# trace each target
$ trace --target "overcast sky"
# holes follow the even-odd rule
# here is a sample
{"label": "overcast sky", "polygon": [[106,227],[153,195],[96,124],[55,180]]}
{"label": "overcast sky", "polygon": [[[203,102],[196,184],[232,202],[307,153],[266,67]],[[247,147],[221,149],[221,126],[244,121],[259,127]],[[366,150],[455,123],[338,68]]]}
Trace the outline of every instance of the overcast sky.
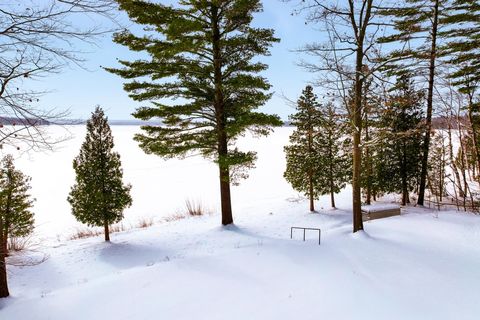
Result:
{"label": "overcast sky", "polygon": [[[97,48],[83,45],[78,49],[90,52],[81,56],[86,59],[85,66],[88,71],[76,66],[67,67],[62,73],[48,76],[39,80],[34,84],[35,88],[50,91],[40,101],[41,107],[47,109],[56,108],[60,110],[69,109],[71,118],[80,119],[87,119],[97,104],[103,107],[111,120],[134,120],[131,114],[140,104],[131,100],[123,90],[123,79],[104,71],[100,66],[117,67],[116,59],[132,60],[139,56],[125,48],[112,42],[110,34],[99,40]],[[261,110],[265,112],[279,114],[285,121],[293,110],[282,97],[283,94],[293,100],[297,98],[306,84],[313,79],[313,75],[304,71],[296,65],[300,58],[294,50],[309,42],[316,41],[322,41],[320,32],[314,30],[312,26],[306,25],[303,17],[291,15],[293,9],[291,4],[286,4],[278,0],[264,0],[264,12],[255,15],[255,25],[274,29],[281,42],[272,48],[272,56],[261,59],[269,65],[269,70],[263,73],[273,86],[274,96]]]}

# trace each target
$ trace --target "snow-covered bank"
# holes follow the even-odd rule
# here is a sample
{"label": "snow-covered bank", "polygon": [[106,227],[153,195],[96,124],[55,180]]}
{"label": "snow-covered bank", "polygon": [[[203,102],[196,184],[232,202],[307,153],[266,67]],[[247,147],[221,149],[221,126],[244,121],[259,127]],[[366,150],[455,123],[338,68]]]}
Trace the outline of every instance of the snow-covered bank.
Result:
{"label": "snow-covered bank", "polygon": [[[11,297],[0,302],[0,319],[6,319],[288,319],[477,319],[480,312],[478,288],[480,284],[480,220],[478,216],[452,212],[441,212],[437,218],[428,210],[408,209],[404,215],[365,223],[366,233],[351,234],[351,218],[348,212],[340,210],[311,214],[305,213],[305,203],[285,203],[269,212],[251,212],[239,216],[235,227],[221,228],[217,216],[193,218],[133,231],[113,235],[111,244],[104,244],[101,237],[65,242],[62,246],[46,249],[49,259],[36,267],[10,268]],[[300,232],[293,241],[289,239],[291,225],[322,227],[322,245],[318,247],[316,234],[307,234],[308,242],[302,242]]]}
{"label": "snow-covered bank", "polygon": [[[125,211],[125,225],[136,225],[139,219],[150,218],[157,220],[185,211],[185,201],[189,199],[202,204],[207,211],[218,212],[219,202],[218,170],[212,162],[199,157],[190,157],[183,160],[175,159],[166,161],[154,155],[146,155],[133,140],[134,134],[140,132],[140,126],[112,126],[116,147],[121,156],[125,182],[132,184],[133,205]],[[58,145],[57,152],[33,153],[28,156],[24,155],[16,161],[18,168],[32,177],[32,196],[37,199],[33,210],[36,218],[36,236],[46,240],[65,239],[72,235],[80,224],[76,222],[70,211],[70,206],[66,199],[74,180],[74,172],[72,166],[73,159],[78,153],[85,134],[85,126],[72,126],[67,128],[74,138]],[[261,204],[269,207],[272,202],[283,202],[289,198],[296,198],[297,194],[284,179],[285,161],[283,149],[293,128],[283,127],[277,129],[270,137],[258,139],[247,136],[238,141],[240,148],[258,151],[258,159],[256,168],[250,171],[250,178],[242,181],[241,185],[232,189],[232,199],[236,216],[251,210]],[[58,127],[50,127],[49,131],[52,136],[62,136],[67,133]],[[318,202],[320,207],[328,202],[326,197]],[[6,149],[2,152],[12,152],[15,156],[20,154],[15,150]],[[344,196],[350,198],[350,191],[346,189]]]}

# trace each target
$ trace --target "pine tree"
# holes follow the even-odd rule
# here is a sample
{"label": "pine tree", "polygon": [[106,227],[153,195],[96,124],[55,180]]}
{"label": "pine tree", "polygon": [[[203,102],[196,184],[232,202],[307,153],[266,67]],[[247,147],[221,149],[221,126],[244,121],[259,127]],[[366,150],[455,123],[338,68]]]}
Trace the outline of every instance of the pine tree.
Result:
{"label": "pine tree", "polygon": [[422,155],[419,151],[422,147],[423,142],[421,131],[421,123],[423,119],[422,106],[424,97],[423,92],[416,91],[414,87],[413,82],[408,74],[404,74],[398,78],[392,94],[389,96],[387,105],[380,118],[381,125],[380,134],[381,145],[377,146],[380,164],[377,165],[378,170],[377,177],[381,191],[388,192],[398,192],[402,194],[402,205],[409,203],[409,192],[413,190],[419,183],[419,178],[421,171]]}
{"label": "pine tree", "polygon": [[480,103],[478,95],[478,91],[480,83],[480,2],[477,0],[453,0],[453,4],[447,16],[441,21],[449,27],[440,34],[450,40],[442,47],[448,57],[447,61],[450,65],[450,73],[448,77],[453,80],[453,84],[457,87],[460,93],[464,94],[467,98],[468,103],[466,107],[470,126],[469,138],[471,138],[474,147],[472,150],[477,161],[475,165],[477,171],[480,171]]}
{"label": "pine tree", "polygon": [[320,154],[318,148],[317,138],[319,135],[319,128],[322,116],[319,110],[319,104],[311,86],[307,86],[302,92],[302,94],[297,103],[297,112],[290,116],[291,124],[296,127],[289,139],[290,144],[284,148],[286,156],[287,165],[284,174],[285,179],[290,183],[295,190],[302,192],[309,198],[310,208],[311,212],[315,211],[314,204],[314,200],[318,198],[320,194],[319,190],[321,187],[319,183],[319,176],[321,173],[319,166],[320,162]]}
{"label": "pine tree", "polygon": [[403,48],[394,50],[388,58],[391,61],[397,61],[394,63],[390,63],[386,68],[390,70],[392,74],[422,74],[426,69],[426,74],[428,81],[428,89],[426,105],[426,114],[424,130],[424,141],[422,145],[422,166],[420,178],[418,201],[418,205],[423,205],[428,169],[428,158],[432,127],[433,103],[433,97],[436,74],[435,71],[438,63],[438,59],[442,54],[439,44],[439,30],[442,25],[443,19],[450,7],[450,0],[446,1],[434,0],[408,0],[405,4],[398,5],[393,8],[385,8],[379,12],[391,19],[395,28],[394,33],[380,39],[379,42],[384,43],[399,43]]}
{"label": "pine tree", "polygon": [[72,208],[72,214],[81,222],[93,226],[104,227],[105,235],[105,241],[110,241],[109,232],[109,225],[120,221],[123,217],[123,210],[131,205],[132,201],[130,194],[131,185],[124,185],[122,181],[123,173],[119,154],[113,151],[114,143],[110,127],[101,107],[97,107],[87,123],[87,133],[79,155],[73,160],[73,165],[76,175],[76,182],[72,188],[68,198]]}
{"label": "pine tree", "polygon": [[319,133],[315,142],[317,144],[319,164],[317,168],[319,170],[317,182],[319,186],[318,192],[322,195],[326,194],[330,194],[331,202],[331,206],[335,208],[335,202],[334,195],[342,190],[350,180],[352,172],[351,143],[350,139],[345,138],[348,132],[346,123],[341,119],[346,117],[345,115],[338,114],[334,105],[330,102],[320,108],[322,117],[320,122]]}
{"label": "pine tree", "polygon": [[30,177],[26,176],[20,171],[16,169],[13,162],[13,156],[7,155],[2,160],[0,171],[0,265],[0,297],[5,297],[9,296],[6,271],[6,261],[5,259],[8,255],[8,239],[14,237],[23,237],[32,233],[34,226],[34,216],[31,210],[34,201],[31,197],[28,192],[30,188]]}
{"label": "pine tree", "polygon": [[445,145],[445,138],[442,132],[436,132],[433,136],[432,142],[432,146],[430,154],[429,162],[429,166],[428,187],[431,193],[436,197],[439,208],[443,199],[446,194],[446,181],[449,175],[447,174],[446,169],[448,165],[447,156],[447,148]]}
{"label": "pine tree", "polygon": [[255,152],[242,152],[234,147],[235,140],[248,130],[257,135],[266,135],[270,133],[271,127],[281,125],[280,118],[254,111],[270,98],[268,81],[257,74],[267,69],[267,65],[258,61],[258,56],[269,55],[269,47],[276,41],[273,30],[252,27],[253,14],[260,12],[262,8],[260,0],[184,0],[173,6],[138,0],[118,0],[121,10],[125,11],[132,21],[144,26],[149,34],[135,35],[128,30],[115,34],[114,41],[134,51],[142,52],[151,58],[131,62],[120,60],[123,68],[106,68],[111,72],[131,81],[123,87],[135,101],[149,101],[152,105],[137,109],[133,116],[142,120],[161,119],[162,126],[143,126],[144,132],[135,137],[145,152],[156,154],[164,158],[182,157],[189,154],[198,153],[215,161],[219,169],[222,216],[222,225],[233,224],[230,189],[232,177],[245,176],[242,170],[253,166],[256,156]]}

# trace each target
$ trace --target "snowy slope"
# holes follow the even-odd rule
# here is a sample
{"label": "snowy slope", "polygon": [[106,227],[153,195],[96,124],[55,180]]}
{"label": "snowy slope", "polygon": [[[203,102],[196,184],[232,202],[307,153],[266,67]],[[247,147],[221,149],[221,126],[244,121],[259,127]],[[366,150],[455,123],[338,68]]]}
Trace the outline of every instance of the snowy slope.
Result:
{"label": "snowy slope", "polygon": [[[217,171],[214,165],[200,158],[164,161],[155,156],[144,154],[131,139],[138,127],[114,127],[113,131],[122,160],[126,181],[133,184],[134,205],[125,212],[127,224],[144,217],[152,217],[157,221],[183,210],[185,198],[200,201],[215,214],[159,224],[147,229],[136,229],[112,235],[112,243],[106,245],[101,237],[72,241],[66,240],[78,225],[71,215],[66,197],[73,180],[71,163],[83,139],[84,127],[69,128],[76,136],[54,154],[42,153],[18,160],[18,166],[32,177],[33,193],[36,198],[37,237],[42,240],[37,251],[9,259],[10,264],[47,258],[45,262],[27,267],[9,266],[10,298],[0,300],[0,320],[74,319],[367,319],[478,319],[480,292],[480,217],[456,212],[435,213],[426,209],[407,208],[403,215],[365,223],[366,233],[351,235],[350,188],[336,197],[340,210],[328,210],[328,197],[323,197],[317,203],[320,214],[307,214],[307,204],[282,178],[285,162],[282,147],[287,143],[291,128],[279,128],[271,137],[257,140],[247,136],[239,141],[240,147],[258,150],[259,156],[256,169],[251,172],[251,177],[233,190],[233,203],[236,226],[225,228],[219,227]],[[301,242],[302,234],[299,230],[290,241],[290,226],[322,227],[322,245],[318,246],[315,232],[307,233],[307,242]]]}
{"label": "snowy slope", "polygon": [[[10,277],[12,297],[1,301],[0,319],[301,319],[477,319],[480,312],[478,288],[480,284],[480,218],[468,214],[442,212],[437,219],[429,210],[409,209],[405,215],[366,223],[367,233],[351,234],[351,219],[348,213],[340,210],[314,214],[305,213],[303,203],[276,206],[271,214],[263,212],[242,215],[237,221],[237,227],[219,228],[217,216],[193,218],[155,226],[148,229],[115,234],[110,245],[103,243],[101,237],[67,242],[63,246],[47,249],[49,259],[36,267],[11,268]],[[290,241],[289,227],[293,225],[321,227],[323,231],[322,245],[318,246],[315,233],[307,234],[308,242],[302,242],[300,232]]]}

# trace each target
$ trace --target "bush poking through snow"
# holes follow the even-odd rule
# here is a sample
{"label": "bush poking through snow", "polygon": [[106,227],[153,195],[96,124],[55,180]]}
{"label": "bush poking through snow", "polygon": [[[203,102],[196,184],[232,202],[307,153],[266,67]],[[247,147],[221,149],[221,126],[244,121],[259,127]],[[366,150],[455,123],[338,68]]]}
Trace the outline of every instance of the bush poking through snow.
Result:
{"label": "bush poking through snow", "polygon": [[150,217],[151,218],[149,218],[144,217],[139,219],[137,224],[136,227],[139,228],[147,228],[153,225],[154,223],[154,219]]}
{"label": "bush poking through snow", "polygon": [[7,245],[8,251],[9,253],[14,252],[18,252],[23,251],[32,247],[36,245],[37,244],[32,241],[32,236],[21,237],[17,237],[13,236],[8,239],[8,243]]}
{"label": "bush poking through snow", "polygon": [[189,199],[188,198],[185,202],[186,211],[189,216],[200,216],[204,215],[206,210],[204,208],[201,202],[199,202]]}
{"label": "bush poking through snow", "polygon": [[186,217],[185,215],[178,213],[177,213],[170,216],[164,218],[164,221],[168,223],[169,222],[177,221],[185,219]]}
{"label": "bush poking through snow", "polygon": [[101,231],[97,229],[92,229],[83,227],[81,228],[77,228],[74,234],[70,236],[69,240],[74,240],[87,238],[94,237],[98,236],[102,234],[102,231]]}

